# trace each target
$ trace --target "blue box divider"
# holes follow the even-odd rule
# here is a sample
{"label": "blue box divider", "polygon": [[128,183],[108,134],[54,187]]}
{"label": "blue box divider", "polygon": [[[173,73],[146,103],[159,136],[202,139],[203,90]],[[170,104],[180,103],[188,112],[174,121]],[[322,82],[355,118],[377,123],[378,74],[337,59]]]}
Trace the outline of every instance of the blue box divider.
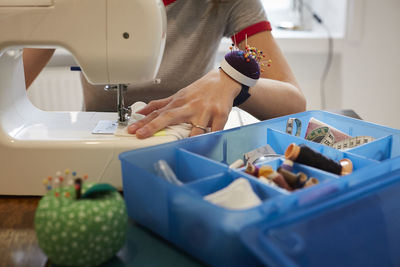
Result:
{"label": "blue box divider", "polygon": [[[251,266],[269,265],[274,266],[294,266],[359,265],[366,266],[376,263],[400,265],[400,257],[396,253],[400,246],[398,225],[400,206],[396,201],[395,194],[400,188],[400,131],[359,120],[321,111],[311,111],[278,118],[242,127],[195,137],[156,146],[120,153],[125,199],[129,216],[200,260],[210,265]],[[335,161],[348,157],[353,163],[354,169],[351,174],[340,176],[298,163],[294,163],[294,172],[301,171],[320,180],[318,185],[290,192],[267,184],[239,169],[232,169],[227,166],[242,157],[244,153],[268,144],[279,154],[283,155],[290,143],[305,144]],[[297,118],[301,120],[304,128],[312,117],[324,122],[352,136],[364,135],[373,136],[375,141],[344,151],[305,140],[304,135],[299,137],[285,133],[287,118]],[[217,206],[203,199],[204,196],[222,189],[239,177],[243,177],[249,181],[253,190],[262,201],[261,205],[245,210],[232,210]],[[173,185],[157,175],[153,164],[159,160],[165,160],[184,184],[180,186]],[[267,164],[276,170],[283,163],[283,156],[256,163],[260,166]],[[379,261],[373,257],[386,257]]]}
{"label": "blue box divider", "polygon": [[392,141],[393,137],[391,134],[390,136],[386,136],[378,139],[370,143],[359,146],[348,150],[348,152],[350,152],[354,154],[361,155],[367,158],[372,159],[379,161],[384,161],[382,160],[390,159],[392,154]]}

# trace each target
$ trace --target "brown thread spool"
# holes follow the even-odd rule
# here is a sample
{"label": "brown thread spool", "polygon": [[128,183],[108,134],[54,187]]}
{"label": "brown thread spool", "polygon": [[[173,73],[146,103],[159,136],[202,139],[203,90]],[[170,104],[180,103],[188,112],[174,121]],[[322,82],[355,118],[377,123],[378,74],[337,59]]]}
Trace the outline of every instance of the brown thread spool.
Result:
{"label": "brown thread spool", "polygon": [[303,144],[299,145],[292,143],[288,147],[285,152],[285,157],[296,162],[300,163],[323,170],[340,175],[344,175],[352,172],[353,166],[351,160],[347,159],[342,159],[339,163],[326,157],[320,153],[315,151],[307,146]]}
{"label": "brown thread spool", "polygon": [[281,167],[280,166],[277,170],[283,177],[285,180],[291,187],[296,188],[298,183],[298,176],[295,174]]}
{"label": "brown thread spool", "polygon": [[249,162],[248,162],[246,166],[245,172],[254,176],[258,177],[258,174],[259,168],[253,164]]}
{"label": "brown thread spool", "polygon": [[310,177],[306,182],[304,185],[304,189],[305,188],[315,185],[319,183],[318,179],[314,178],[315,177]]}
{"label": "brown thread spool", "polygon": [[281,174],[275,171],[274,172],[267,177],[267,178],[272,180],[276,185],[289,191],[293,191],[293,190],[286,181]]}
{"label": "brown thread spool", "polygon": [[294,189],[300,188],[303,187],[308,178],[308,177],[305,173],[301,172],[299,172],[296,174],[295,174],[292,172],[290,172],[283,168],[279,167],[278,170],[278,171],[284,178],[289,185]]}
{"label": "brown thread spool", "polygon": [[297,174],[298,178],[298,182],[297,187],[300,188],[304,187],[304,186],[308,179],[308,177],[305,173],[301,172],[298,172]]}

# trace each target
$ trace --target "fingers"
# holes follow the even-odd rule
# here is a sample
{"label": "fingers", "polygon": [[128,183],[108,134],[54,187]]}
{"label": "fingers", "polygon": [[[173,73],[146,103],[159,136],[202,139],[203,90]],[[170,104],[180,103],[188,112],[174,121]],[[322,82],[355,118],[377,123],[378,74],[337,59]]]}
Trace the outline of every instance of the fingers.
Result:
{"label": "fingers", "polygon": [[144,118],[128,126],[128,133],[133,134],[135,134],[137,130],[141,128],[148,123],[154,119],[159,115],[160,111],[159,110],[155,110],[152,112]]}
{"label": "fingers", "polygon": [[[211,131],[218,131],[223,129],[228,117],[221,113],[213,114],[207,111],[204,111],[200,114],[188,111],[188,109],[183,107],[171,109],[164,107],[164,108],[153,111],[144,118],[128,127],[128,132],[132,134],[136,134],[136,137],[140,139],[146,138],[151,136],[158,131],[168,126],[183,122],[187,122],[193,125],[190,136],[194,136],[206,133],[210,129],[206,128],[212,123]],[[199,115],[201,119],[197,119]]]}
{"label": "fingers", "polygon": [[172,99],[173,98],[169,97],[163,99],[151,101],[143,108],[137,111],[137,113],[144,115],[148,115],[149,114],[156,110],[158,110],[164,107],[170,103]]}
{"label": "fingers", "polygon": [[219,116],[215,116],[213,119],[211,130],[212,132],[216,131],[223,130],[224,127],[227,121],[228,117],[229,116],[217,115]]}
{"label": "fingers", "polygon": [[207,113],[203,113],[200,119],[193,118],[192,123],[192,129],[190,133],[190,136],[194,136],[206,133],[209,130],[207,129],[210,119],[210,115]]}
{"label": "fingers", "polygon": [[140,121],[130,126],[131,130],[128,127],[128,132],[135,133],[137,138],[141,139],[146,138],[151,136],[158,131],[170,125],[174,125],[187,120],[186,116],[184,116],[184,113],[181,107],[176,109],[164,110],[155,110],[150,114]]}

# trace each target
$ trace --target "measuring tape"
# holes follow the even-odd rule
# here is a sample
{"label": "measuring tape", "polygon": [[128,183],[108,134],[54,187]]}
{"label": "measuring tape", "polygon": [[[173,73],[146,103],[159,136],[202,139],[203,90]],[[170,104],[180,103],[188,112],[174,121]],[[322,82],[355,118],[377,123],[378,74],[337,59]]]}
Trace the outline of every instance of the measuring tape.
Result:
{"label": "measuring tape", "polygon": [[354,137],[340,141],[341,142],[336,142],[332,147],[336,149],[343,150],[348,149],[371,142],[371,141],[375,140],[373,137],[369,136],[356,136],[358,137]]}
{"label": "measuring tape", "polygon": [[[307,133],[305,139],[318,143],[320,143],[340,150],[344,150],[359,146],[360,145],[368,143],[376,139],[370,136],[363,136],[351,137],[340,131],[313,118],[311,118],[309,123],[318,124],[323,126],[315,128]],[[296,118],[289,118],[286,125],[286,133],[291,134],[293,133],[294,123],[295,123],[297,127],[295,136],[300,136],[301,128],[301,121]],[[339,140],[337,141],[335,137],[335,132]],[[345,137],[348,136],[348,138]]]}
{"label": "measuring tape", "polygon": [[330,127],[325,126],[324,127],[320,127],[315,129],[309,133],[306,137],[306,139],[311,141],[331,146],[335,143],[335,138],[331,132],[329,128]]}
{"label": "measuring tape", "polygon": [[290,118],[287,120],[286,129],[286,133],[292,135],[293,131],[294,121],[296,124],[296,132],[295,136],[300,136],[302,124],[300,120],[296,118]]}

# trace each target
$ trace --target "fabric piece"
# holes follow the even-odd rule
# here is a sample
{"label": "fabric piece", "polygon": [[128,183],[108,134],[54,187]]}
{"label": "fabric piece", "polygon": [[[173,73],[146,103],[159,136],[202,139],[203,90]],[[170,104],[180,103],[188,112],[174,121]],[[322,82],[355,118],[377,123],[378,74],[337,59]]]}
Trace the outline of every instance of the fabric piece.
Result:
{"label": "fabric piece", "polygon": [[224,207],[224,208],[238,210],[251,208],[261,204],[261,200],[254,192],[248,180],[244,178],[238,178],[226,187],[214,193],[205,196],[204,199],[216,205]]}
{"label": "fabric piece", "polygon": [[[239,0],[221,1],[217,9],[213,8],[213,1],[199,0],[177,0],[166,5],[167,19],[167,38],[164,53],[159,71],[156,77],[160,79],[160,83],[132,84],[125,93],[125,103],[130,104],[139,101],[150,102],[151,100],[164,98],[173,94],[197,80],[213,69],[216,55],[222,37],[230,37],[254,24],[267,20],[262,3],[258,0],[249,0],[243,1]],[[93,86],[83,80],[83,90],[85,101],[85,107],[87,111],[105,111],[112,112],[116,110],[117,97],[115,93],[104,91],[103,86]],[[252,34],[248,33],[248,37]]]}
{"label": "fabric piece", "polygon": [[[131,105],[131,116],[127,126],[118,126],[114,134],[115,136],[124,137],[131,137],[136,135],[128,133],[128,126],[135,122],[144,118],[145,116],[136,112],[146,106],[146,103],[139,101]],[[154,134],[154,136],[165,136],[169,135],[175,137],[177,140],[189,137],[193,125],[186,123],[179,123],[181,124],[169,126],[162,130]]]}

